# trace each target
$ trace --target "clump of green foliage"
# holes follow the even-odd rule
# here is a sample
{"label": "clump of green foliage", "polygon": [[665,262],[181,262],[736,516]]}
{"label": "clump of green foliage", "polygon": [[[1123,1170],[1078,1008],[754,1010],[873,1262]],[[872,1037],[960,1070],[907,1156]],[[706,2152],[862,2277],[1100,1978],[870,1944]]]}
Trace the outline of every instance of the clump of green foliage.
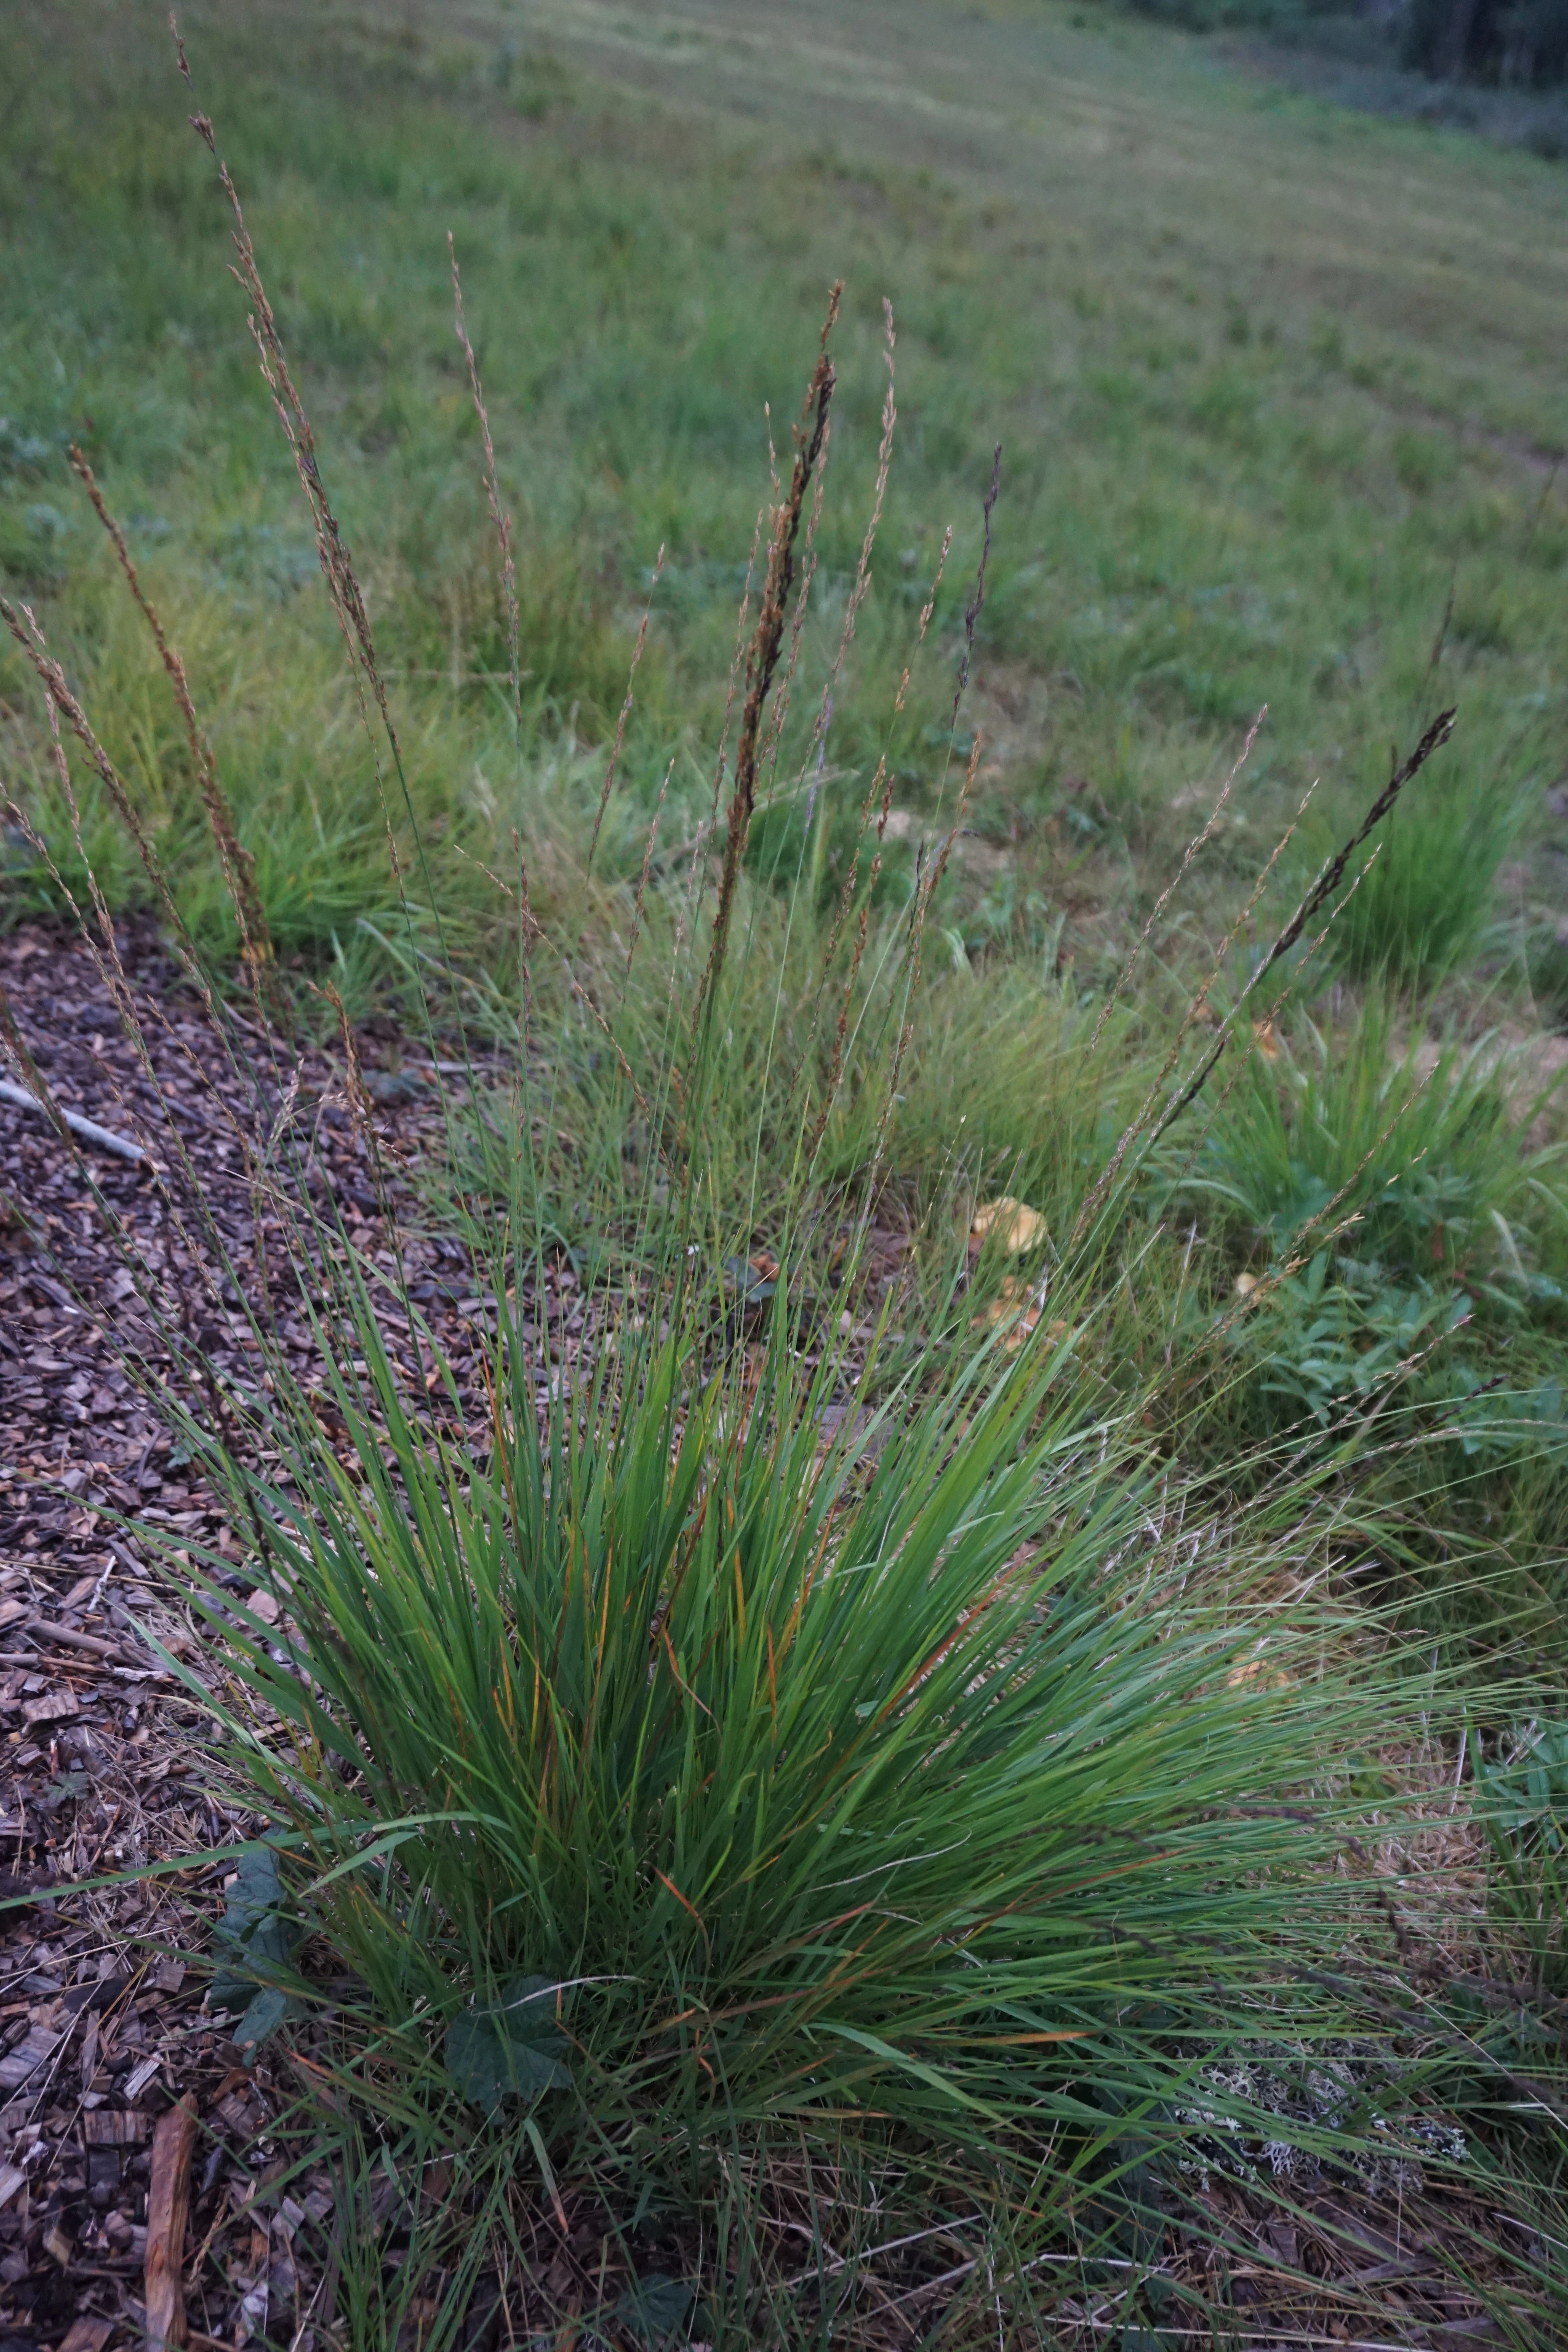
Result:
{"label": "clump of green foliage", "polygon": [[1364,1411],[1404,1388],[1457,1419],[1464,1447],[1474,1454],[1549,1443],[1563,1411],[1556,1370],[1568,1282],[1568,1215],[1561,1146],[1522,1140],[1542,1109],[1526,1068],[1495,1040],[1398,1043],[1398,1015],[1391,1001],[1372,995],[1335,1031],[1303,1021],[1258,1040],[1195,1148],[1185,1144],[1165,1181],[1199,1207],[1235,1275],[1240,1303],[1230,1306],[1231,1344],[1248,1369],[1248,1388],[1281,1424],[1335,1425],[1348,1407]]}
{"label": "clump of green foliage", "polygon": [[1333,954],[1342,971],[1362,983],[1393,982],[1415,990],[1430,989],[1472,960],[1493,916],[1495,878],[1524,817],[1522,808],[1449,771],[1415,800],[1395,812],[1381,839],[1378,853],[1338,914],[1333,934]]}
{"label": "clump of green foliage", "polygon": [[1537,1993],[1561,2000],[1568,1979],[1568,1725],[1550,1722],[1517,1727],[1499,1739],[1493,1760],[1477,1764],[1476,1778],[1488,1801],[1488,1823],[1498,1867],[1493,1883],[1491,1918],[1503,1941],[1508,1960]]}

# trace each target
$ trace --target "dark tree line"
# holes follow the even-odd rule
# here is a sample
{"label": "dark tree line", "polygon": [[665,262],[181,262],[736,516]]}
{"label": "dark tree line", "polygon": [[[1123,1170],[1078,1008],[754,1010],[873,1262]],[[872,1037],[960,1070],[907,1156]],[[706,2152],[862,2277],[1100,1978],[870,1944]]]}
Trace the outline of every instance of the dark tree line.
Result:
{"label": "dark tree line", "polygon": [[1568,77],[1568,0],[1408,0],[1404,47],[1408,63],[1437,78],[1466,78],[1525,85],[1557,81]]}
{"label": "dark tree line", "polygon": [[1568,0],[1126,0],[1137,11],[1200,30],[1247,25],[1281,31],[1303,28],[1310,20],[1357,16],[1373,18],[1385,31],[1391,52],[1413,68],[1437,79],[1529,87],[1568,80]]}

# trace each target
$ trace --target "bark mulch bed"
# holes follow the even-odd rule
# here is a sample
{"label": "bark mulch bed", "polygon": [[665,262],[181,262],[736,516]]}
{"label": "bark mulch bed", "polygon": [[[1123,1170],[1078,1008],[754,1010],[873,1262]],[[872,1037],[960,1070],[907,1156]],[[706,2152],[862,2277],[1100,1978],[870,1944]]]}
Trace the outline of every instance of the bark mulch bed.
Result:
{"label": "bark mulch bed", "polygon": [[[99,2352],[116,2330],[137,2341],[145,2323],[149,2180],[158,2122],[191,2098],[203,2126],[193,2154],[187,2296],[192,2340],[297,2334],[295,2238],[331,2207],[324,2178],[263,2211],[256,2195],[282,2162],[266,2135],[277,2097],[204,2009],[206,1971],[189,1967],[193,1907],[217,1916],[234,1863],[203,1864],[258,1827],[242,1809],[219,1801],[204,1752],[205,1711],[141,1638],[145,1628],[216,1690],[225,1672],[212,1633],[142,1561],[120,1514],[233,1556],[236,1596],[250,1593],[244,1546],[120,1364],[126,1339],[156,1366],[159,1349],[74,1155],[45,1117],[0,1102],[0,2352],[37,2345]],[[60,1105],[163,1152],[155,1102],[92,958],[76,940],[28,925],[0,940],[0,981],[24,1045]],[[239,1146],[222,1113],[226,1096],[242,1119],[249,1108],[202,1011],[153,937],[131,930],[121,940],[163,1097],[177,1118],[241,1285],[256,1273],[254,1206]],[[316,1105],[312,1181],[334,1195],[362,1247],[378,1249],[380,1204],[365,1147],[343,1108],[342,1067],[309,1050],[288,1057],[301,1111]],[[149,1169],[91,1150],[91,1177],[153,1271],[177,1276],[186,1242]],[[482,1307],[461,1244],[434,1239],[404,1250],[414,1285],[460,1375]],[[430,1116],[431,1089],[385,1040],[361,1039],[378,1129],[395,1156]],[[219,1374],[243,1373],[247,1326],[184,1283],[199,1305],[195,1338]],[[80,1883],[189,1856],[181,1874],[84,1890]],[[283,1328],[308,1369],[310,1339],[297,1318]]]}

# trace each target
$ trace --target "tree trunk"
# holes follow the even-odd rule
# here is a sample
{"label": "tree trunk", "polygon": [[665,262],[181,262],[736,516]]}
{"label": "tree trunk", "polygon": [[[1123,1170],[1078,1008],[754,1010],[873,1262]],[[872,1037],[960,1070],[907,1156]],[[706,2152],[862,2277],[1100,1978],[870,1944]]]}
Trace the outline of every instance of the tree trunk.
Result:
{"label": "tree trunk", "polygon": [[1475,32],[1479,0],[1451,0],[1447,23],[1438,52],[1436,70],[1441,77],[1456,80],[1462,77],[1469,62],[1470,45]]}

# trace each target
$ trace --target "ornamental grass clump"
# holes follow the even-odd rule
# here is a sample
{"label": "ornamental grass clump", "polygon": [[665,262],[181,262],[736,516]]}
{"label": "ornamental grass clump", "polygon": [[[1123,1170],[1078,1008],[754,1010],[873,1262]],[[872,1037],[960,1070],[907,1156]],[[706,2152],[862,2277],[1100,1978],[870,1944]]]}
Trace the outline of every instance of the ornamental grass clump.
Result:
{"label": "ornamental grass clump", "polygon": [[668,1298],[658,1332],[620,1330],[595,1370],[541,1411],[529,1347],[505,1314],[486,1370],[493,1419],[484,1452],[447,1438],[394,1367],[371,1315],[322,1334],[366,1370],[331,1377],[335,1454],[301,1402],[270,1477],[235,1485],[235,1507],[259,1511],[284,1633],[257,1615],[224,1634],[268,1735],[234,1726],[247,1769],[289,1839],[302,1916],[363,1980],[380,2016],[451,2054],[466,2017],[492,2014],[510,1983],[544,1988],[563,2040],[551,2125],[585,2114],[645,2163],[731,2125],[954,2136],[980,2147],[1013,2133],[1079,2146],[1100,2091],[1159,2106],[1196,2053],[1239,2032],[1250,2003],[1286,1995],[1293,1966],[1347,1910],[1344,1885],[1322,1869],[1333,1838],[1294,1801],[1322,1787],[1328,1728],[1372,1730],[1353,1675],[1322,1664],[1341,1642],[1327,1616],[1281,1611],[1252,1562],[1205,1580],[1163,1530],[1161,1486],[1119,1430],[1089,1421],[1058,1362],[986,1354],[931,1401],[912,1390],[835,1411],[846,1368],[800,1369],[780,1292],[765,1350],[724,1350],[721,1300],[699,1281]]}

